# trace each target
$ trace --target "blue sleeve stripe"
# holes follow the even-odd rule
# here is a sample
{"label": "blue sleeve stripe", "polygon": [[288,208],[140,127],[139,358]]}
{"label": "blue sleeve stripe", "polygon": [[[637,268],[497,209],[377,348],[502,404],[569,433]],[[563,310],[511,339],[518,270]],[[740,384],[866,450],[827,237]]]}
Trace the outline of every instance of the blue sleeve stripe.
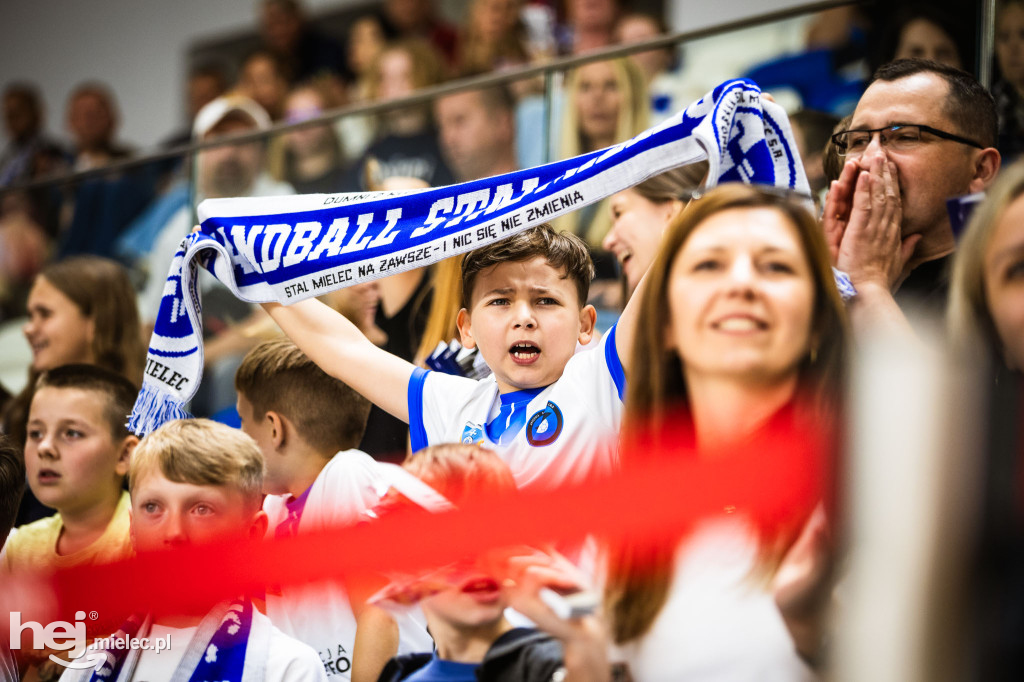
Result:
{"label": "blue sleeve stripe", "polygon": [[607,339],[605,345],[605,360],[616,388],[619,399],[624,401],[625,381],[624,370],[616,346],[615,332],[618,325],[614,325],[608,331],[606,335]]}
{"label": "blue sleeve stripe", "polygon": [[416,367],[409,380],[407,401],[408,405],[411,448],[413,454],[429,445],[423,421],[423,394],[425,381],[429,371]]}

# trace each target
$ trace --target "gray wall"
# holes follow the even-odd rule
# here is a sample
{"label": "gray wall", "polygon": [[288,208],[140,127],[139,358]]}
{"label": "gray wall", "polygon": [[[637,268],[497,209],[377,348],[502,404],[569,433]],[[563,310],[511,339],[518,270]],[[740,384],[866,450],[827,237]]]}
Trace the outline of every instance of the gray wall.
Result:
{"label": "gray wall", "polygon": [[[182,124],[185,51],[191,41],[254,28],[258,0],[0,0],[0,89],[13,79],[29,79],[41,87],[47,107],[48,130],[63,139],[65,135],[63,116],[66,96],[78,82],[98,78],[112,86],[118,96],[121,112],[120,139],[141,146],[151,146]],[[355,3],[336,0],[305,0],[305,5],[312,13],[321,8]]]}

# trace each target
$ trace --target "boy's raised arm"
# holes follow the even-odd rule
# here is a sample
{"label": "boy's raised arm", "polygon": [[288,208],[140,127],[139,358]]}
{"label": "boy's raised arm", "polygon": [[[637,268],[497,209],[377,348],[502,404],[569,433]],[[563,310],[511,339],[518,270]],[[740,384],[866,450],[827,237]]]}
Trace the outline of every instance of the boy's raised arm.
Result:
{"label": "boy's raised arm", "polygon": [[638,328],[641,302],[646,285],[646,273],[627,302],[616,324],[615,343],[620,362],[628,380],[633,347]]}
{"label": "boy's raised arm", "polygon": [[309,299],[286,306],[276,303],[263,303],[263,307],[285,333],[308,357],[327,373],[345,383],[381,408],[405,422],[409,419],[407,398],[408,384],[414,368],[412,364],[376,346],[366,338],[360,330],[341,314],[316,299]]}

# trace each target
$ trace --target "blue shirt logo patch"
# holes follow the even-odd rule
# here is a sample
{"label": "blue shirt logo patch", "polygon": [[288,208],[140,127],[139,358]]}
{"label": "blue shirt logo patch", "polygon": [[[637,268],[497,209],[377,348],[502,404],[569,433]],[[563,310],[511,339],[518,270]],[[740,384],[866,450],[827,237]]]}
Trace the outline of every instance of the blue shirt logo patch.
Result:
{"label": "blue shirt logo patch", "polygon": [[477,444],[483,441],[484,435],[484,431],[481,426],[471,423],[467,423],[464,427],[461,438],[461,442],[464,444]]}
{"label": "blue shirt logo patch", "polygon": [[527,425],[526,435],[528,443],[532,446],[540,447],[552,444],[559,436],[563,427],[563,417],[561,411],[555,403],[548,401],[546,407],[534,413],[530,418]]}

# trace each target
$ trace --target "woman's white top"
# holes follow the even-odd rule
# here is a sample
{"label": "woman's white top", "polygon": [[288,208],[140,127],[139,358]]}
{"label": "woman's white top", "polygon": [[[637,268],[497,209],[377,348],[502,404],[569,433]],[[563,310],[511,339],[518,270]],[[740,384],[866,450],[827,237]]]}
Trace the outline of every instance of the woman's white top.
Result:
{"label": "woman's white top", "polygon": [[817,679],[813,672],[799,657],[765,580],[754,572],[757,559],[757,540],[751,528],[736,515],[706,522],[677,548],[673,576],[667,601],[647,634],[620,647],[618,657],[627,662],[635,680],[645,682],[699,680],[703,682],[724,681],[780,681]]}

